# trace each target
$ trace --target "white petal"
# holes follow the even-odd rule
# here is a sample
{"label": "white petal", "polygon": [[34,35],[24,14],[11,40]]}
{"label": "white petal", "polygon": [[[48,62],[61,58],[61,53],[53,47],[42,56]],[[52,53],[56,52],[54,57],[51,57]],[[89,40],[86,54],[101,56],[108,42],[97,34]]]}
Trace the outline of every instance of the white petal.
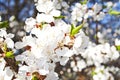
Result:
{"label": "white petal", "polygon": [[5,37],[7,34],[8,33],[4,30],[0,29],[0,35],[1,37]]}
{"label": "white petal", "polygon": [[15,44],[15,48],[18,49],[20,49],[24,47],[24,44],[21,42],[16,42]]}
{"label": "white petal", "polygon": [[62,57],[60,61],[61,66],[62,65],[65,65],[69,59],[68,57]]}
{"label": "white petal", "polygon": [[5,42],[7,43],[7,47],[10,48],[14,48],[14,43],[12,39],[8,38],[6,38]]}
{"label": "white petal", "polygon": [[120,40],[119,39],[115,39],[115,45],[119,45],[118,46],[120,45]]}
{"label": "white petal", "polygon": [[5,60],[2,58],[0,58],[0,70],[1,72],[4,68],[6,64]]}
{"label": "white petal", "polygon": [[60,11],[56,10],[52,10],[50,14],[53,16],[57,17],[60,16]]}
{"label": "white petal", "polygon": [[32,26],[36,24],[36,20],[34,18],[30,17],[31,18],[27,18],[25,22],[25,24],[30,25]]}
{"label": "white petal", "polygon": [[74,54],[72,50],[68,50],[64,55],[66,57],[70,57]]}
{"label": "white petal", "polygon": [[13,73],[11,69],[9,68],[11,67],[6,67],[5,69],[5,73],[4,80],[11,80],[14,74]]}
{"label": "white petal", "polygon": [[13,38],[14,36],[14,34],[10,33],[8,34],[7,34],[6,38]]}
{"label": "white petal", "polygon": [[37,14],[37,17],[36,18],[37,22],[48,22],[49,23],[54,21],[54,20],[53,16],[45,14]]}
{"label": "white petal", "polygon": [[49,73],[49,70],[41,69],[39,71],[41,75],[45,75]]}

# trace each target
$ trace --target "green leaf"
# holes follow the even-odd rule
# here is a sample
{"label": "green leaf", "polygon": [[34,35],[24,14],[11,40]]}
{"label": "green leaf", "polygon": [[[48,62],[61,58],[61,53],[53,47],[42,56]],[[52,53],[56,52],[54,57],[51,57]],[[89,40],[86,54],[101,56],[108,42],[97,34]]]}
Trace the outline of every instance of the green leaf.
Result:
{"label": "green leaf", "polygon": [[103,74],[104,74],[104,71],[102,70],[99,71]]}
{"label": "green leaf", "polygon": [[81,4],[87,4],[88,0],[83,0],[85,1],[80,1]]}
{"label": "green leaf", "polygon": [[5,57],[10,58],[14,58],[14,56],[13,51],[10,51],[5,53]]}
{"label": "green leaf", "polygon": [[118,11],[110,9],[108,13],[111,15],[120,15],[120,11]]}
{"label": "green leaf", "polygon": [[83,27],[84,23],[82,23],[82,24],[76,27],[75,28],[72,24],[71,26],[71,30],[70,35],[73,36],[78,33],[81,28]]}
{"label": "green leaf", "polygon": [[97,74],[95,71],[92,71],[91,75],[93,76]]}
{"label": "green leaf", "polygon": [[62,15],[61,15],[57,17],[53,17],[56,19],[62,19],[66,17]]}
{"label": "green leaf", "polygon": [[20,61],[16,61],[16,65],[20,64],[21,62]]}
{"label": "green leaf", "polygon": [[3,50],[5,54],[7,49],[7,44],[5,42],[4,45]]}
{"label": "green leaf", "polygon": [[35,75],[34,77],[33,75],[32,80],[38,80],[38,79]]}
{"label": "green leaf", "polygon": [[9,26],[9,22],[7,21],[2,21],[4,22],[0,22],[0,28],[8,28]]}
{"label": "green leaf", "polygon": [[95,33],[94,38],[95,39],[97,39],[97,35]]}
{"label": "green leaf", "polygon": [[103,9],[107,8],[107,6],[103,5]]}
{"label": "green leaf", "polygon": [[71,35],[74,28],[75,28],[74,24],[71,24],[71,29],[70,33]]}
{"label": "green leaf", "polygon": [[120,45],[117,45],[116,48],[119,52],[120,50]]}

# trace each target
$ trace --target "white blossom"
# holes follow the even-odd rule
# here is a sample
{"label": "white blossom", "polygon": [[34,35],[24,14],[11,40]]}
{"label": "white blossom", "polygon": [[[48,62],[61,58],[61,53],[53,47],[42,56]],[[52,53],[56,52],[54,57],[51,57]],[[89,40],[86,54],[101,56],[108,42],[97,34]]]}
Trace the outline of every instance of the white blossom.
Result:
{"label": "white blossom", "polygon": [[[28,32],[35,26],[36,22],[36,20],[34,18],[30,17],[31,18],[27,18],[25,22],[26,26],[25,25],[25,30]],[[29,26],[29,27],[28,28],[28,26]]]}
{"label": "white blossom", "polygon": [[119,39],[115,39],[115,45],[119,45],[118,46],[120,45],[120,40]]}
{"label": "white blossom", "polygon": [[[54,19],[52,15],[44,14],[37,14],[36,20],[38,20],[36,21],[40,23],[41,22],[48,22],[49,23],[54,21]],[[56,13],[56,15],[57,15],[57,14]]]}

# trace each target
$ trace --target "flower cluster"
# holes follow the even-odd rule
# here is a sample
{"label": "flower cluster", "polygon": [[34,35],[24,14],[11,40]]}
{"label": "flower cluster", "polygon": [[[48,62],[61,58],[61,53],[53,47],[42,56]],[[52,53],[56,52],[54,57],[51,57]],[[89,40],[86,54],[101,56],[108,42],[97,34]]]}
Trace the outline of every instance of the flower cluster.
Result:
{"label": "flower cluster", "polygon": [[[28,33],[28,35],[23,37],[22,41],[16,42],[15,45],[16,49],[20,49],[24,48],[26,50],[20,55],[16,56],[16,60],[19,61],[21,61],[23,64],[24,62],[28,65],[21,64],[19,70],[18,75],[19,73],[19,77],[21,80],[21,76],[22,74],[26,74],[29,72],[30,76],[32,76],[32,73],[37,72],[41,75],[46,75],[45,80],[52,80],[54,75],[54,80],[58,80],[58,76],[56,72],[54,71],[56,62],[60,62],[61,65],[65,65],[71,56],[75,54],[79,54],[79,53],[84,51],[89,41],[87,35],[86,37],[84,33],[81,29],[77,34],[73,35],[71,35],[71,26],[70,24],[66,24],[62,19],[55,19],[55,17],[59,17],[60,15],[60,11],[54,8],[54,0],[53,2],[48,0],[44,2],[44,0],[43,1],[39,0],[37,4],[36,5],[39,12],[41,12],[41,13],[37,15],[36,19],[32,18],[32,17],[27,19],[25,23],[26,23],[25,29]],[[27,74],[26,76],[24,78],[30,78]],[[47,7],[46,8],[46,9],[43,8]],[[22,78],[23,79],[23,75]]]}
{"label": "flower cluster", "polygon": [[109,67],[105,68],[104,66],[99,66],[101,67],[97,67],[94,69],[93,70],[91,73],[92,77],[93,75],[93,80],[110,80],[108,79],[113,80],[114,80],[114,78],[112,74],[114,74],[118,72],[119,70],[119,68],[115,67]]}
{"label": "flower cluster", "polygon": [[13,71],[12,71],[10,66],[6,66],[7,64],[8,58],[7,60],[8,57],[13,58],[14,47],[14,43],[12,39],[14,36],[14,34],[9,33],[8,35],[6,31],[7,30],[1,29],[0,30],[0,79],[3,80],[11,80],[14,74]]}
{"label": "flower cluster", "polygon": [[75,23],[80,22],[84,20],[85,21],[89,18],[91,18],[92,17],[94,21],[99,21],[103,19],[105,15],[105,12],[102,11],[102,5],[97,3],[92,6],[93,7],[88,7],[86,4],[76,3],[74,7],[72,8],[71,19],[71,23],[77,24]]}

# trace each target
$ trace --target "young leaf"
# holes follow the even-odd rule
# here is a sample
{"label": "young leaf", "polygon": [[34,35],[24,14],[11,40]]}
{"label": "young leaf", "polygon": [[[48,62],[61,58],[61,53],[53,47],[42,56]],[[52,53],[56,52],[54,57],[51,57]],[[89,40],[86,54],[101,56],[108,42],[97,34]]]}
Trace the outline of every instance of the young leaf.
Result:
{"label": "young leaf", "polygon": [[120,15],[120,11],[118,11],[110,9],[110,11],[108,13],[111,15]]}
{"label": "young leaf", "polygon": [[65,18],[65,16],[61,15],[57,17],[53,17],[56,19],[60,19]]}
{"label": "young leaf", "polygon": [[2,21],[4,22],[0,22],[0,28],[8,28],[9,24],[9,22],[7,21]]}
{"label": "young leaf", "polygon": [[120,45],[116,46],[116,48],[119,52],[120,50]]}
{"label": "young leaf", "polygon": [[84,1],[79,2],[82,4],[87,4],[88,0],[84,0]]}
{"label": "young leaf", "polygon": [[74,24],[71,24],[71,28],[70,35],[71,35],[74,28],[75,28]]}
{"label": "young leaf", "polygon": [[34,77],[33,75],[32,80],[40,80],[35,76]]}
{"label": "young leaf", "polygon": [[10,58],[14,58],[14,56],[13,51],[10,51],[5,53],[5,57]]}
{"label": "young leaf", "polygon": [[93,76],[97,74],[95,71],[92,71],[91,75]]}
{"label": "young leaf", "polygon": [[[73,36],[78,33],[81,28],[83,27],[84,23],[82,23],[82,24],[78,26],[73,28],[71,31],[70,35]],[[72,27],[72,26],[71,25],[71,27]]]}
{"label": "young leaf", "polygon": [[7,50],[7,44],[5,42],[4,45],[3,50],[5,54]]}

